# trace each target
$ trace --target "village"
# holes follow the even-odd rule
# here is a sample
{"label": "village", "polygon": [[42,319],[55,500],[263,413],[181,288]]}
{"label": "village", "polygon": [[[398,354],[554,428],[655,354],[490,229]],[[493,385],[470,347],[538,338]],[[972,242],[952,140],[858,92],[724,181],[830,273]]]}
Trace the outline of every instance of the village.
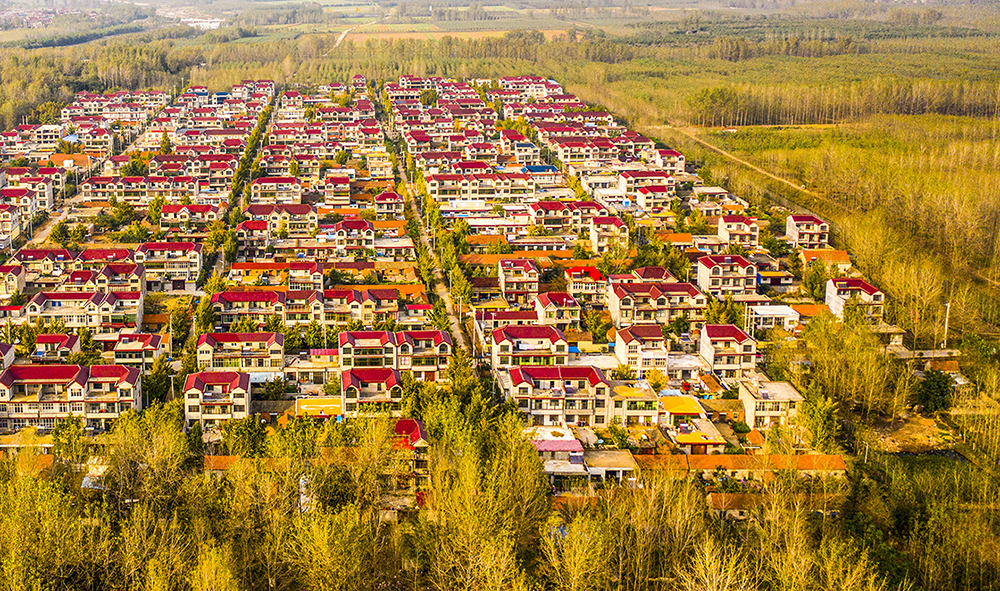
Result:
{"label": "village", "polygon": [[[536,448],[553,496],[587,496],[607,486],[635,486],[642,472],[705,481],[713,512],[744,519],[762,484],[782,473],[842,489],[851,459],[819,449],[801,412],[805,398],[788,375],[768,375],[767,351],[795,340],[817,318],[869,327],[883,345],[883,354],[906,362],[915,375],[942,372],[961,388],[956,349],[941,349],[912,350],[902,330],[886,322],[886,294],[856,270],[826,221],[809,213],[749,202],[704,178],[685,156],[625,127],[613,114],[592,108],[548,78],[528,76],[462,80],[408,76],[382,83],[357,75],[345,83],[283,88],[268,80],[246,80],[224,92],[192,85],[175,95],[165,90],[78,95],[54,125],[22,125],[1,134],[0,247],[9,255],[0,269],[0,354],[0,445],[14,450],[29,440],[51,458],[52,432],[62,421],[77,420],[95,442],[123,416],[169,400],[182,400],[185,429],[204,433],[206,471],[223,472],[242,460],[226,446],[226,423],[249,420],[275,431],[296,420],[341,422],[380,413],[392,421],[408,460],[397,477],[416,503],[429,478],[427,433],[406,402],[422,383],[446,390],[460,376],[488,382],[495,402],[514,405],[523,419],[524,435]],[[837,496],[823,495],[816,511],[837,512]]]}

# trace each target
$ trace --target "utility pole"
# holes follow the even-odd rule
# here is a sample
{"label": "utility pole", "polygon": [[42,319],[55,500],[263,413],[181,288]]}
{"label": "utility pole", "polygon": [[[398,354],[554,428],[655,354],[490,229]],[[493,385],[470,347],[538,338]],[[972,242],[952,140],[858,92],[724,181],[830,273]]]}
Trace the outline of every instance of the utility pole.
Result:
{"label": "utility pole", "polygon": [[944,329],[944,339],[943,348],[947,349],[948,341],[948,335],[950,316],[950,302],[946,302],[946,313]]}

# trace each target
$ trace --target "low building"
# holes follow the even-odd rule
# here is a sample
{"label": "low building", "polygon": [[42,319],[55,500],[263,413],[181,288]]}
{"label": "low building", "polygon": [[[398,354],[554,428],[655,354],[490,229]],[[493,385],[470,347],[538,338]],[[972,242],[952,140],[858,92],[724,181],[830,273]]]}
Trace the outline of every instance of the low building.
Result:
{"label": "low building", "polygon": [[539,284],[540,272],[535,262],[529,259],[501,259],[498,263],[498,274],[500,290],[505,300],[512,305],[529,304],[536,298],[539,292]]}
{"label": "low building", "polygon": [[685,317],[695,327],[703,322],[707,298],[697,287],[688,283],[645,283],[617,282],[608,285],[607,302],[612,321],[616,327],[624,327],[636,324],[646,324],[665,325],[678,318]]}
{"label": "low building", "polygon": [[56,333],[52,334],[40,334],[35,337],[35,349],[30,356],[30,361],[34,363],[65,363],[71,354],[80,352],[79,336],[67,334]]}
{"label": "low building", "polygon": [[82,366],[78,365],[12,365],[0,374],[0,429],[19,429],[25,427],[53,428],[57,420],[67,418],[71,415],[84,418],[86,429],[105,432],[124,411],[142,408],[141,379],[138,369],[111,365]]}
{"label": "low building", "polygon": [[565,365],[569,359],[568,344],[561,330],[547,326],[507,326],[493,330],[492,334],[491,357],[494,370],[512,366],[531,365]]}
{"label": "low building", "polygon": [[197,424],[204,428],[218,427],[227,420],[247,418],[252,398],[250,377],[248,373],[229,371],[203,371],[187,375],[184,387],[184,408],[186,425],[190,428]]}
{"label": "low building", "polygon": [[636,325],[616,331],[614,353],[619,363],[629,366],[635,373],[638,378],[643,378],[649,369],[657,369],[666,375],[666,368],[668,364],[669,350],[660,325],[651,325]]}
{"label": "low building", "polygon": [[354,368],[389,368],[402,372],[410,372],[418,380],[434,382],[446,379],[446,371],[450,363],[452,351],[452,342],[448,333],[438,330],[426,331],[361,331],[341,332],[338,336],[338,356],[341,372]]}
{"label": "low building", "polygon": [[742,380],[739,384],[739,400],[743,403],[745,414],[745,422],[754,429],[766,430],[774,425],[785,426],[797,416],[798,406],[804,399],[789,382],[781,382]]}
{"label": "low building", "polygon": [[800,314],[791,307],[786,305],[761,305],[757,306],[749,306],[748,309],[750,321],[753,330],[768,330],[774,328],[778,328],[790,332],[799,324],[800,318]]}
{"label": "low building", "polygon": [[581,316],[581,306],[572,296],[565,292],[549,292],[540,294],[533,300],[538,324],[555,327],[563,331],[572,330],[580,326]]}
{"label": "low building", "polygon": [[709,365],[712,371],[724,379],[746,378],[756,365],[756,341],[739,328],[733,325],[708,324],[703,327],[700,335],[699,348],[699,353]]}
{"label": "low building", "polygon": [[283,375],[284,359],[284,337],[281,333],[265,332],[255,333],[216,333],[200,335],[197,346],[198,367],[214,370],[226,370],[237,371],[251,374],[252,382],[262,382]]}
{"label": "low building", "polygon": [[567,286],[567,292],[580,303],[593,307],[601,307],[605,305],[606,297],[607,279],[596,267],[588,266],[578,266],[569,268],[564,271]]}
{"label": "low building", "polygon": [[347,416],[354,416],[368,408],[369,412],[378,412],[380,408],[388,410],[394,414],[398,414],[402,397],[402,382],[400,373],[396,370],[388,368],[354,368],[342,372],[341,383],[342,397],[344,401],[343,407]]}
{"label": "low building", "polygon": [[749,250],[756,249],[759,245],[759,225],[756,218],[738,215],[727,215],[720,218],[717,230],[717,235],[728,244],[741,246]]}
{"label": "low building", "polygon": [[608,407],[610,403],[611,385],[600,369],[590,366],[519,366],[500,371],[499,382],[507,398],[514,400],[529,425],[542,426],[593,426],[602,427],[606,425]]}
{"label": "low building", "polygon": [[756,293],[757,269],[755,265],[742,256],[736,255],[720,255],[700,257],[697,262],[697,277],[698,287],[704,292],[716,297],[723,297],[727,295],[751,295]]}
{"label": "low building", "polygon": [[156,359],[168,351],[169,344],[163,335],[144,333],[120,333],[114,345],[113,350],[115,364],[137,368],[145,372],[151,369]]}
{"label": "low building", "polygon": [[884,293],[877,288],[861,279],[853,278],[835,278],[827,281],[825,296],[825,302],[833,315],[842,320],[850,307],[855,307],[859,318],[870,323],[877,324],[883,317],[885,298]]}
{"label": "low building", "polygon": [[788,241],[794,246],[803,250],[812,249],[823,249],[828,247],[830,230],[829,224],[817,217],[810,215],[789,215],[786,219],[785,235]]}

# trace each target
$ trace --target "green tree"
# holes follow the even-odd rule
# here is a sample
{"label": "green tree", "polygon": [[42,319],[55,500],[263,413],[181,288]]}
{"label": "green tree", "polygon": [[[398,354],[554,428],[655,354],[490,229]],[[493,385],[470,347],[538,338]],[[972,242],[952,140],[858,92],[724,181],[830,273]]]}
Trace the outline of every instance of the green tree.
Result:
{"label": "green tree", "polygon": [[151,200],[148,206],[148,212],[150,224],[154,226],[159,226],[160,221],[162,214],[162,209],[166,202],[165,197],[158,195],[152,200]]}
{"label": "green tree", "polygon": [[161,136],[158,153],[160,155],[168,155],[173,153],[173,147],[168,133],[164,131]]}
{"label": "green tree", "polygon": [[629,366],[625,364],[619,364],[611,373],[613,379],[623,381],[630,381],[636,379],[635,371]]}
{"label": "green tree", "polygon": [[275,430],[267,437],[267,446],[268,454],[273,457],[289,458],[293,460],[303,460],[313,458],[317,455],[319,430],[315,421],[307,418],[295,417],[286,423],[284,427]]}
{"label": "green tree", "polygon": [[78,463],[83,461],[86,453],[84,424],[83,419],[71,414],[66,418],[57,420],[54,425],[52,431],[53,450],[56,457],[71,463]]}
{"label": "green tree", "polygon": [[936,370],[929,370],[924,373],[924,378],[919,384],[917,390],[918,403],[928,412],[935,412],[948,409],[952,404],[952,397],[954,385],[954,379],[947,373]]}
{"label": "green tree", "polygon": [[245,458],[255,458],[260,457],[264,454],[266,441],[266,433],[262,423],[256,416],[249,416],[242,419],[231,419],[222,424],[222,441],[229,454]]}
{"label": "green tree", "polygon": [[289,176],[298,178],[301,172],[300,168],[300,164],[297,158],[293,157],[289,160],[288,171]]}

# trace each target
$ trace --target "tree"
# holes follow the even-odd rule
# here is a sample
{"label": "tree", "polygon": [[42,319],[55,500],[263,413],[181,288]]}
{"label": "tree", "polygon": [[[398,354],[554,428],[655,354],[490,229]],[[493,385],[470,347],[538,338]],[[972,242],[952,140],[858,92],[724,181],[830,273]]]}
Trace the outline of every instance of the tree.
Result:
{"label": "tree", "polygon": [[290,160],[288,167],[288,172],[289,176],[298,178],[300,174],[300,164],[297,158],[293,156]]}
{"label": "tree", "polygon": [[317,349],[322,348],[325,344],[325,339],[322,328],[316,320],[314,319],[307,325],[305,335],[306,344],[310,348]]}
{"label": "tree", "polygon": [[227,263],[231,264],[235,262],[238,256],[239,244],[235,232],[231,229],[227,231],[225,241],[223,245],[223,254]]}
{"label": "tree", "polygon": [[803,279],[803,287],[808,295],[817,301],[823,301],[825,297],[826,284],[829,278],[830,278],[825,264],[820,261],[814,261],[806,270]]}
{"label": "tree", "polygon": [[286,222],[283,218],[279,223],[276,233],[278,238],[283,240],[288,238],[289,235]]}
{"label": "tree", "polygon": [[71,414],[66,418],[56,420],[51,433],[53,442],[53,450],[57,457],[71,463],[80,463],[85,457],[84,428],[83,419]]}
{"label": "tree", "polygon": [[266,433],[262,423],[256,416],[249,416],[242,419],[231,419],[222,424],[222,441],[229,454],[245,458],[252,458],[261,457],[265,451]]}
{"label": "tree", "polygon": [[212,304],[211,297],[206,293],[199,302],[195,315],[196,329],[196,333],[203,334],[215,332],[214,328],[218,319],[216,311]]}
{"label": "tree", "polygon": [[575,242],[573,249],[573,259],[581,260],[590,259],[592,255],[580,242]]}
{"label": "tree", "polygon": [[160,155],[168,155],[173,153],[173,147],[170,138],[167,131],[163,131],[162,135],[161,135],[158,153]]}
{"label": "tree", "polygon": [[645,378],[653,390],[658,393],[666,387],[668,383],[668,378],[663,372],[655,368],[645,371]]}
{"label": "tree", "polygon": [[152,200],[151,200],[148,206],[148,212],[150,224],[154,226],[158,226],[162,215],[162,207],[166,204],[166,200],[162,195],[158,195]]}
{"label": "tree", "polygon": [[636,379],[635,371],[629,366],[625,364],[619,364],[611,373],[613,379],[621,381],[631,381]]}
{"label": "tree", "polygon": [[253,394],[254,398],[261,400],[283,400],[286,396],[287,383],[282,375],[278,376],[265,382],[256,388]]}
{"label": "tree", "polygon": [[288,458],[299,461],[316,457],[317,452],[319,429],[315,421],[308,418],[295,417],[287,422],[284,427],[275,430],[267,437],[267,449],[270,456]]}
{"label": "tree", "polygon": [[583,322],[586,329],[591,335],[594,343],[607,343],[608,332],[612,326],[611,320],[605,320],[602,312],[596,310],[592,310],[583,316]]}
{"label": "tree", "polygon": [[70,234],[70,238],[73,243],[78,244],[83,242],[86,240],[88,232],[86,227],[82,223],[78,223],[73,229]]}
{"label": "tree", "polygon": [[431,106],[435,104],[438,100],[439,96],[437,91],[433,89],[429,89],[421,92],[419,99],[421,104],[425,106]]}
{"label": "tree", "polygon": [[68,226],[64,220],[59,220],[50,231],[48,238],[50,242],[53,242],[65,247],[69,239]]}
{"label": "tree", "polygon": [[204,285],[203,290],[207,298],[211,300],[211,295],[227,290],[227,282],[219,275],[217,271],[213,271],[212,275],[209,278]]}
{"label": "tree", "polygon": [[927,412],[934,412],[945,410],[951,406],[954,381],[950,375],[944,372],[936,370],[929,370],[924,373],[924,378],[919,384],[917,390],[918,402]]}
{"label": "tree", "polygon": [[146,372],[142,375],[142,391],[144,396],[150,402],[166,402],[170,388],[170,382],[173,371],[166,355],[162,354],[155,358],[150,370]]}
{"label": "tree", "polygon": [[690,332],[690,326],[691,324],[686,312],[682,312],[682,314],[672,319],[666,327],[672,334],[679,337],[681,335]]}

